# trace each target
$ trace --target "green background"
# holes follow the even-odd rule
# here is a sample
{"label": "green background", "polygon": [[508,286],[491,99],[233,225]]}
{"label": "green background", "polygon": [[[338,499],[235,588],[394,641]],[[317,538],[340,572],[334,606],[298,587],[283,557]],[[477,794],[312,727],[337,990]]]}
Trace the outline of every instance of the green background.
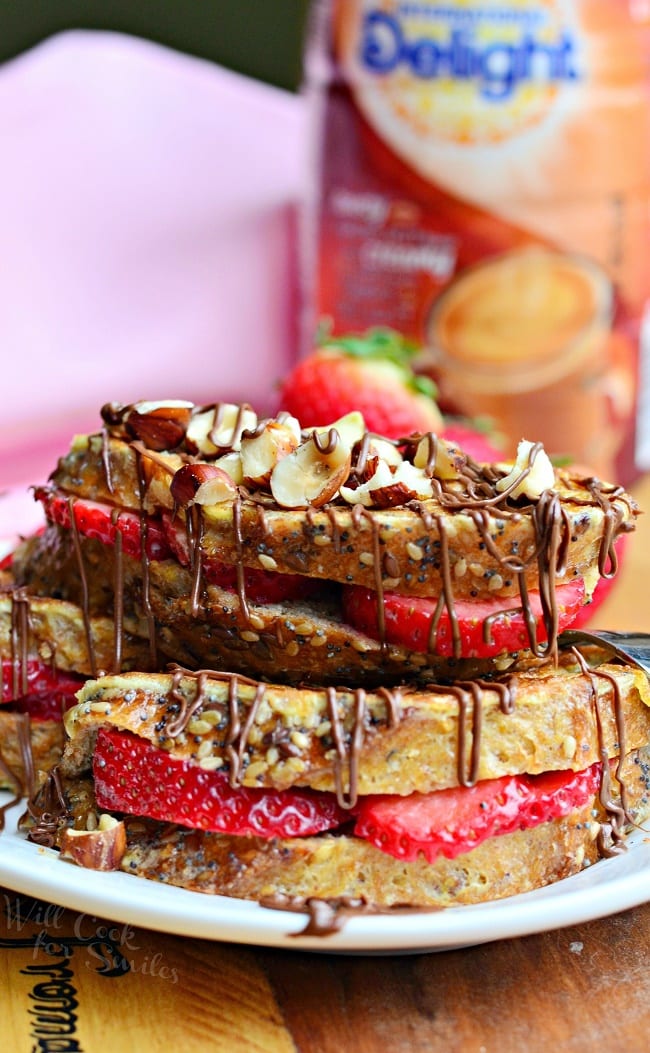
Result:
{"label": "green background", "polygon": [[239,72],[294,91],[300,84],[301,52],[308,0],[103,0],[0,0],[0,61],[5,61],[55,33],[70,28],[109,29],[141,36],[180,50],[212,60]]}

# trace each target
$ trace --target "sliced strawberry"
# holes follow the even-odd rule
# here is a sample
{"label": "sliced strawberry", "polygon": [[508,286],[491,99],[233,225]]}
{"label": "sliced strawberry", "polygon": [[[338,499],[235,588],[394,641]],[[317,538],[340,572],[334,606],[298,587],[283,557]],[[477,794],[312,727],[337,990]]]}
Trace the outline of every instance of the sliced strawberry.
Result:
{"label": "sliced strawberry", "polygon": [[440,855],[451,859],[476,847],[488,838],[535,826],[567,814],[585,804],[598,790],[601,765],[595,764],[581,772],[559,771],[533,776],[527,775],[511,776],[479,782],[472,787],[446,789],[428,794],[413,794],[406,797],[380,795],[360,799],[354,833],[394,857],[413,862],[421,855],[432,864]]}
{"label": "sliced strawberry", "polygon": [[[531,646],[518,596],[509,600],[505,599],[467,601],[459,600],[454,602],[460,637],[460,657],[473,658],[493,657],[504,652],[511,653]],[[385,640],[389,643],[396,644],[421,653],[429,653],[429,636],[437,605],[437,600],[384,593]],[[372,590],[356,586],[345,586],[343,590],[343,617],[354,627],[375,639],[381,639],[377,613],[377,594]],[[559,631],[572,624],[584,601],[585,589],[581,578],[556,587]],[[445,607],[436,628],[433,653],[443,656],[454,656],[454,642],[449,614]],[[536,620],[537,640],[542,643],[547,639],[539,593],[531,592],[529,596],[531,609]],[[488,640],[483,632],[486,618],[492,618]]]}
{"label": "sliced strawberry", "polygon": [[205,770],[193,762],[171,757],[167,752],[128,732],[102,728],[98,735],[93,765],[97,802],[100,807],[199,829],[265,838],[306,836],[337,827],[349,819],[349,814],[339,807],[334,794],[298,789],[278,791],[230,787],[226,772]]}
{"label": "sliced strawberry", "polygon": [[395,332],[388,330],[372,330],[364,334],[354,334],[333,338],[300,361],[285,378],[281,386],[280,407],[298,418],[303,427],[320,426],[356,410],[362,413],[368,430],[395,439],[415,432],[440,431],[442,416],[433,398],[435,387],[429,378],[415,375],[411,367],[411,361],[416,349]]}
{"label": "sliced strawberry", "polygon": [[[33,721],[61,721],[64,713],[76,704],[77,699],[74,693],[56,691],[42,695],[27,695],[12,703],[9,708],[12,712],[27,713]],[[83,680],[77,680],[73,691],[78,691],[83,684]]]}
{"label": "sliced strawberry", "polygon": [[[287,600],[307,598],[322,590],[323,584],[317,580],[298,575],[284,574],[265,571],[261,569],[244,567],[244,581],[247,598],[253,602],[263,604],[279,603]],[[237,570],[235,566],[223,563],[213,558],[203,556],[203,571],[205,582],[234,592],[237,588]],[[165,514],[163,524],[171,550],[181,564],[186,567],[191,563],[186,529],[182,522]]]}
{"label": "sliced strawberry", "polygon": [[[122,536],[124,554],[134,558],[141,558],[141,523],[139,515],[132,511],[117,510],[109,505],[75,497],[72,503],[77,530],[84,536],[95,539],[108,546],[114,545],[118,531]],[[60,492],[52,492],[44,489],[37,492],[37,497],[42,501],[49,520],[68,529],[71,527],[69,498]],[[163,530],[159,521],[151,517],[146,517],[146,553],[151,560],[163,560],[169,558],[171,553]]]}
{"label": "sliced strawberry", "polygon": [[76,702],[75,694],[85,681],[83,677],[59,671],[35,659],[30,659],[25,663],[24,678],[22,666],[16,665],[7,659],[2,659],[2,691],[1,702],[13,711],[29,713],[32,718],[38,720],[60,720],[63,712]]}

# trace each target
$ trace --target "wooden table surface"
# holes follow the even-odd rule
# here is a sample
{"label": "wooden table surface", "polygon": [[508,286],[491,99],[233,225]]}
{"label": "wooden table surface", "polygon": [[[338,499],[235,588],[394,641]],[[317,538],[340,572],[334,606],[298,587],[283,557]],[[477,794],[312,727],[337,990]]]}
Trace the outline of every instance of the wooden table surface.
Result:
{"label": "wooden table surface", "polygon": [[[650,1047],[650,904],[584,925],[462,950],[409,956],[343,956],[237,946],[171,936],[113,924],[37,902],[11,891],[0,892],[0,1049],[13,1053],[24,1050],[89,1051],[137,1050],[146,1053],[176,1049],[181,1053],[203,1050],[286,1053],[390,1053],[407,1050],[452,1053],[526,1053],[612,1049],[620,1053],[645,1053]],[[620,583],[596,619],[601,628],[650,630],[650,513],[629,545]],[[100,938],[107,937],[129,966],[113,975],[102,973]],[[639,502],[650,511],[649,477],[635,488]],[[66,960],[56,941],[72,940],[72,953]]]}

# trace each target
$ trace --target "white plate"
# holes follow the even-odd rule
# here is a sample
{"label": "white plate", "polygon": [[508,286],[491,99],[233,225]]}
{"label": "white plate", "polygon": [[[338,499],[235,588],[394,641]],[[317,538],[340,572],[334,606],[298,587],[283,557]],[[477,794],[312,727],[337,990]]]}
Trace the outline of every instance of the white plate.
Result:
{"label": "white plate", "polygon": [[[349,918],[341,932],[325,937],[298,935],[307,922],[307,916],[262,908],[259,904],[190,892],[121,873],[96,873],[62,861],[57,852],[33,845],[15,831],[15,823],[25,807],[17,806],[8,813],[6,829],[0,836],[0,885],[68,908],[120,922],[185,936],[294,949],[339,952],[391,953],[445,950],[582,923],[636,906],[650,899],[650,836],[639,831],[630,837],[626,854],[601,861],[579,874],[541,890],[482,905],[452,908],[442,911],[368,915]],[[0,794],[0,804],[8,795]]]}
{"label": "white plate", "polygon": [[[14,827],[25,806],[17,806],[8,813],[5,831],[0,834],[0,885],[79,911],[96,914],[107,919],[186,936],[304,950],[370,953],[397,953],[451,949],[578,924],[634,907],[650,899],[650,835],[638,832],[630,837],[626,854],[600,862],[576,876],[537,891],[486,904],[438,911],[350,917],[341,932],[326,937],[300,936],[308,916],[262,908],[256,903],[194,893],[119,873],[95,873],[61,861],[57,852],[30,844]],[[40,513],[29,493],[11,490],[0,504],[0,545],[9,550],[10,531],[25,532],[35,528]],[[0,803],[9,796],[0,793]]]}

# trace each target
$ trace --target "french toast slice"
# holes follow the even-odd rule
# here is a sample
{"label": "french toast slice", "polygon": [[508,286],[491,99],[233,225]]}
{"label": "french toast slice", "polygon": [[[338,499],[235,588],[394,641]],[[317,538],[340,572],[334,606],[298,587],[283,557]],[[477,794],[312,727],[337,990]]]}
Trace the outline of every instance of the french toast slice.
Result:
{"label": "french toast slice", "polygon": [[[646,676],[636,668],[608,662],[594,651],[581,661],[563,654],[559,670],[533,670],[513,676],[510,683],[455,684],[431,693],[411,691],[365,695],[360,707],[358,692],[320,692],[253,684],[224,674],[124,675],[88,683],[66,719],[70,737],[60,770],[73,802],[77,787],[91,774],[97,733],[106,726],[152,741],[173,758],[184,758],[208,773],[217,767],[230,775],[234,794],[239,786],[284,788],[299,785],[342,796],[351,809],[376,795],[393,794],[401,801],[447,787],[481,787],[506,772],[542,772],[602,766],[601,788],[569,809],[521,829],[509,827],[449,858],[403,858],[365,839],[347,824],[334,831],[306,837],[238,836],[194,828],[191,811],[181,825],[140,817],[137,799],[124,817],[127,849],[112,864],[131,874],[207,893],[254,899],[277,905],[310,899],[353,899],[380,908],[400,905],[440,907],[491,900],[536,888],[572,874],[621,846],[625,826],[642,822],[650,812],[650,691]],[[75,824],[83,842],[88,811],[97,810],[87,791],[82,794],[83,810],[71,806],[62,827]],[[331,728],[332,705],[339,721],[338,734]],[[297,747],[291,754],[281,754],[282,742]],[[616,842],[607,841],[613,824],[618,823]]]}
{"label": "french toast slice", "polygon": [[[191,668],[220,668],[285,683],[358,683],[382,685],[404,680],[427,681],[434,677],[470,676],[495,670],[494,659],[467,659],[423,654],[398,645],[381,643],[342,620],[340,596],[336,588],[315,598],[260,603],[248,599],[245,611],[237,592],[211,584],[203,587],[200,614],[192,611],[192,578],[188,569],[171,560],[151,561],[148,567],[148,601],[154,617],[154,641],[158,667],[163,667],[165,658]],[[14,572],[18,580],[37,594],[55,594],[80,605],[85,594],[90,612],[106,612],[113,618],[116,604],[114,587],[116,572],[114,550],[93,538],[80,537],[76,547],[71,532],[52,524],[40,536],[27,540],[14,554]],[[123,554],[120,559],[122,618],[124,630],[148,640],[149,627],[143,603],[142,565],[140,561]],[[503,655],[501,664],[510,664],[511,658]],[[141,668],[152,668],[149,657]]]}
{"label": "french toast slice", "polygon": [[[475,498],[454,479],[455,488],[429,499],[412,499],[387,508],[350,505],[337,496],[323,507],[281,508],[266,489],[252,491],[242,488],[228,500],[193,507],[200,515],[200,548],[206,559],[366,587],[392,589],[408,596],[439,596],[449,569],[456,597],[507,598],[519,595],[517,568],[521,563],[528,587],[537,587],[543,555],[556,519],[561,526],[564,566],[557,568],[557,579],[579,576],[586,582],[587,598],[592,594],[612,541],[620,533],[632,530],[638,510],[632,498],[621,489],[584,476],[556,469],[553,483],[554,507],[543,511],[536,501],[525,503],[500,498],[494,484],[507,475],[507,467],[494,478],[491,465],[482,480],[484,495]],[[174,473],[184,465],[180,453],[156,453],[139,444],[98,434],[77,437],[69,454],[61,459],[50,481],[60,493],[154,516],[176,512],[184,524],[188,511],[175,503],[171,490]]]}
{"label": "french toast slice", "polygon": [[[178,757],[224,768],[234,764],[233,741],[238,758],[233,778],[244,786],[284,789],[295,784],[326,792],[351,792],[351,776],[359,795],[424,793],[472,781],[492,779],[519,773],[537,774],[550,770],[579,770],[620,752],[621,727],[625,728],[624,750],[638,749],[650,741],[650,688],[646,675],[635,667],[604,663],[600,654],[588,676],[568,653],[558,667],[533,668],[488,680],[463,681],[424,687],[402,686],[374,691],[265,684],[229,673],[126,674],[87,682],[78,697],[80,703],[65,716],[70,739],[61,768],[66,775],[78,775],[89,769],[98,728],[108,725],[131,732]],[[290,749],[272,748],[284,742]]]}
{"label": "french toast slice", "polygon": [[[554,470],[539,445],[527,444],[516,465],[480,465],[433,435],[408,437],[396,443],[368,434],[353,414],[322,432],[302,432],[279,418],[259,423],[249,407],[233,407],[233,426],[219,424],[222,409],[160,403],[104,408],[104,429],[96,435],[78,437],[53,474],[50,487],[38,489],[51,525],[44,535],[15,559],[18,579],[36,592],[53,591],[78,603],[82,594],[95,614],[122,608],[130,631],[149,636],[151,653],[169,654],[191,667],[215,665],[273,681],[372,684],[467,675],[503,668],[515,653],[554,654],[559,630],[570,625],[581,602],[588,602],[600,577],[616,573],[616,539],[633,528],[638,508],[622,489],[583,475]],[[266,471],[252,477],[247,448],[279,433],[287,442]],[[293,484],[313,477],[318,483],[314,494]],[[381,475],[383,486],[370,486]]]}
{"label": "french toast slice", "polygon": [[[451,860],[441,856],[432,864],[423,859],[404,863],[364,841],[346,834],[268,841],[238,838],[160,825],[128,831],[127,850],[119,865],[127,873],[201,892],[255,900],[281,908],[294,900],[354,900],[377,907],[422,906],[441,908],[495,900],[539,888],[578,873],[601,857],[597,838],[606,818],[596,796],[570,814],[530,828],[490,838],[471,850]],[[621,775],[627,779],[629,816],[633,824],[644,822],[650,813],[648,769],[649,751],[630,753]]]}
{"label": "french toast slice", "polygon": [[[87,634],[83,610],[79,605],[49,596],[32,595],[17,586],[0,592],[0,655],[5,659],[16,653],[19,646],[24,654],[36,657],[62,671],[77,673],[90,678],[101,670],[107,671],[116,668],[133,669],[142,667],[148,649],[140,637],[125,634],[123,650],[116,663],[115,646],[115,626],[112,618],[97,616],[90,617]],[[15,625],[16,621],[15,612],[18,606],[25,606],[25,635],[18,646],[16,639]]]}

